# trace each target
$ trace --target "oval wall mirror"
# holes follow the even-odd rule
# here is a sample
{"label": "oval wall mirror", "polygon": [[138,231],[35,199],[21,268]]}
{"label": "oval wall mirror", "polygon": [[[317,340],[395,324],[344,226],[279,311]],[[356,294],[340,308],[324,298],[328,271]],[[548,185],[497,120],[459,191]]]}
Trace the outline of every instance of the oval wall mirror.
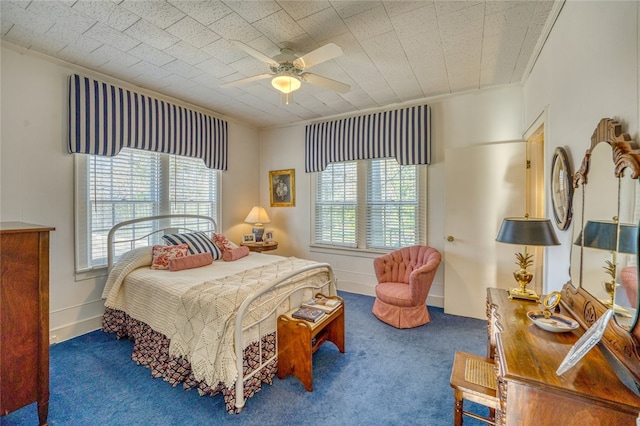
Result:
{"label": "oval wall mirror", "polygon": [[566,151],[561,147],[557,147],[554,152],[551,170],[551,195],[552,207],[557,227],[561,230],[566,230],[569,226],[572,216],[572,209],[571,209],[573,190],[572,179],[572,175]]}

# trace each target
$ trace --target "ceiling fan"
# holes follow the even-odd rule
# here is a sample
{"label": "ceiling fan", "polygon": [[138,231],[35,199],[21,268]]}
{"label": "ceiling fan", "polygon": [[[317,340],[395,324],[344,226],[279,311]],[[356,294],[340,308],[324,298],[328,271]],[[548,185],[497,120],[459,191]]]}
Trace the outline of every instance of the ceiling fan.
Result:
{"label": "ceiling fan", "polygon": [[300,88],[303,81],[311,84],[341,93],[345,93],[350,90],[350,86],[338,81],[307,72],[307,69],[326,61],[342,55],[343,51],[339,46],[333,43],[327,44],[299,57],[295,55],[291,49],[283,48],[280,53],[272,58],[239,41],[230,40],[231,43],[248,54],[268,64],[271,72],[245,78],[220,85],[224,88],[237,86],[243,84],[268,78],[272,78],[272,86],[280,91],[282,104],[287,105],[292,101],[292,93]]}

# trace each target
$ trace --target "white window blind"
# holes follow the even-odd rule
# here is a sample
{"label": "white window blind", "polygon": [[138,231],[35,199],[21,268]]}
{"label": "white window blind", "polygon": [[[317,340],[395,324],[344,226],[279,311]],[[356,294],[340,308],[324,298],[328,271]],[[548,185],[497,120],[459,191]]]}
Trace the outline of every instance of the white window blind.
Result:
{"label": "white window blind", "polygon": [[170,189],[171,210],[172,214],[194,214],[215,217],[215,209],[218,198],[217,189],[217,174],[205,167],[202,160],[186,157],[172,156],[170,174],[171,178]]}
{"label": "white window blind", "polygon": [[420,216],[418,171],[416,166],[401,166],[394,160],[371,160],[369,164],[367,180],[366,229],[367,247],[377,249],[398,248],[418,244],[420,240]]}
{"label": "white window blind", "polygon": [[326,170],[315,174],[314,197],[315,208],[312,242],[319,245],[350,247],[367,250],[389,250],[410,245],[426,243],[426,166],[400,166],[394,158],[333,163],[329,164]]}
{"label": "white window blind", "polygon": [[[136,218],[171,213],[190,213],[210,216],[217,220],[218,214],[218,171],[206,168],[202,160],[125,148],[115,157],[84,155],[76,155],[76,273],[106,266],[107,252],[107,235],[112,226],[120,222]],[[159,243],[159,235],[152,240],[142,239],[127,246],[119,245],[116,249],[116,257],[133,248]],[[122,238],[138,238],[152,231],[149,224],[134,227],[118,236]]]}
{"label": "white window blind", "polygon": [[317,173],[316,184],[315,223],[315,243],[353,247],[357,247],[357,162],[349,162],[333,163],[327,166],[326,172]]}

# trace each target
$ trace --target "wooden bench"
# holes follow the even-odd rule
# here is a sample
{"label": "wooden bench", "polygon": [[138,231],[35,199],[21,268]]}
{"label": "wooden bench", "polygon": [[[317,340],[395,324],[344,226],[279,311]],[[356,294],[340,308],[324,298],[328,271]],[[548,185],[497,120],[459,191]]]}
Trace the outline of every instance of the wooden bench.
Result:
{"label": "wooden bench", "polygon": [[278,377],[282,379],[289,375],[293,375],[298,378],[309,392],[313,390],[312,362],[312,356],[326,340],[334,343],[341,353],[345,353],[344,330],[344,302],[338,295],[331,297],[341,301],[340,306],[335,310],[314,323],[294,318],[291,315],[295,309],[278,317],[277,325],[278,371]]}

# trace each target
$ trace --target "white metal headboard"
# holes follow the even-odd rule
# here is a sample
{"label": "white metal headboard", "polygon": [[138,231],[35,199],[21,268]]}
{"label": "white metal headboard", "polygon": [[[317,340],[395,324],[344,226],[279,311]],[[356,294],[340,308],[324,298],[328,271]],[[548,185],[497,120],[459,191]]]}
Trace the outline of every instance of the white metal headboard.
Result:
{"label": "white metal headboard", "polygon": [[[117,224],[112,227],[108,234],[107,243],[108,247],[107,260],[108,271],[110,272],[112,268],[115,255],[115,245],[119,243],[133,242],[146,239],[156,234],[171,232],[188,232],[203,231],[200,229],[192,229],[183,224],[173,224],[174,220],[194,219],[206,221],[212,223],[209,231],[213,232],[217,231],[217,225],[214,219],[210,217],[202,215],[182,214],[175,214],[171,215],[165,215],[151,216],[129,220]],[[155,222],[162,225],[150,232],[138,237],[129,239],[115,240],[116,233],[123,228],[126,228],[136,224],[144,223],[145,222]],[[166,225],[161,222],[166,221]]]}

